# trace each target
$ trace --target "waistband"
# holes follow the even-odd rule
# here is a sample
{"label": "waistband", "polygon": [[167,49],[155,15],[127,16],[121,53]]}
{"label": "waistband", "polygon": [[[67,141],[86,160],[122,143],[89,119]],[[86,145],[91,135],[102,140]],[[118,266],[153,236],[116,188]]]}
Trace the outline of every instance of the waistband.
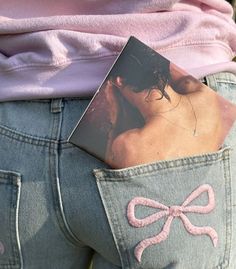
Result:
{"label": "waistband", "polygon": [[68,98],[56,98],[52,99],[29,100],[21,101],[9,101],[0,103],[0,136],[4,136],[8,140],[16,141],[42,147],[53,148],[60,144],[60,146],[64,148],[69,147],[74,147],[73,145],[67,142],[67,140],[90,101],[90,99]]}
{"label": "waistband", "polygon": [[217,83],[229,83],[236,84],[236,74],[228,72],[218,72],[220,73],[212,74],[211,74],[199,79],[200,81],[210,87],[215,88],[217,87]]}

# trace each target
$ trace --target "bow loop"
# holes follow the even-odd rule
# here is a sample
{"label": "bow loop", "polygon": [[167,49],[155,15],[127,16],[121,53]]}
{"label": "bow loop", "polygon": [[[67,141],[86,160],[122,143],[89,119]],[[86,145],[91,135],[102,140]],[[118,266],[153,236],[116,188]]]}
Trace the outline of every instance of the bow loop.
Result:
{"label": "bow loop", "polygon": [[[136,197],[130,201],[127,208],[127,212],[129,223],[133,226],[138,228],[143,227],[149,225],[163,217],[169,214],[168,213],[169,208],[166,206],[158,202],[147,198],[141,197]],[[135,217],[135,207],[137,206],[140,205],[154,208],[163,210],[142,219],[139,219]]]}
{"label": "bow loop", "polygon": [[[215,201],[214,192],[212,188],[209,184],[205,184],[200,186],[191,193],[186,199],[183,203],[182,206],[185,207],[184,212],[203,213],[203,214],[211,212],[215,206]],[[205,192],[207,192],[208,196],[208,204],[205,206],[186,206],[189,204],[194,200],[200,196],[200,195]]]}

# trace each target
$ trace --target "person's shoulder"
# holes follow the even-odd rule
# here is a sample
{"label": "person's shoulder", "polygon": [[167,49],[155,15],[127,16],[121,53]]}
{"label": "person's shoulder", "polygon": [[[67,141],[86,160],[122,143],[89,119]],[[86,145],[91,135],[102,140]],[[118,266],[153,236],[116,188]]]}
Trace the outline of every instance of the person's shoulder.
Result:
{"label": "person's shoulder", "polygon": [[124,167],[137,155],[139,142],[140,141],[139,134],[139,130],[137,129],[134,129],[127,131],[117,136],[114,140],[112,144],[111,150],[112,158],[113,163],[121,167]]}
{"label": "person's shoulder", "polygon": [[133,147],[139,140],[140,138],[139,129],[133,129],[128,131],[127,131],[119,135],[115,138],[113,142],[112,147],[115,150],[122,150],[120,149],[126,150],[129,148]]}

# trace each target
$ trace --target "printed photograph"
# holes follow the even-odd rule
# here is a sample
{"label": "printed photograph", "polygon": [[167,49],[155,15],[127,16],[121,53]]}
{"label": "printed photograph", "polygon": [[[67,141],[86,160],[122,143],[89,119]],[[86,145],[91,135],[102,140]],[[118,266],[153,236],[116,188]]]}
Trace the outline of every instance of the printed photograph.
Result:
{"label": "printed photograph", "polygon": [[71,136],[70,141],[106,163],[113,168],[122,168],[164,160],[174,159],[193,155],[198,155],[217,151],[222,147],[227,136],[236,119],[236,106],[199,81],[143,43],[136,38],[131,37],[92,100],[83,116],[79,121]]}

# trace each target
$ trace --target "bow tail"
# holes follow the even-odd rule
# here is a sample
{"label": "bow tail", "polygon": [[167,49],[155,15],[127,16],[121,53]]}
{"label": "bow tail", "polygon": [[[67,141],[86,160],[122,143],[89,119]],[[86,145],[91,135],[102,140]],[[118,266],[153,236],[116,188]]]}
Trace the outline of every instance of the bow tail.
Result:
{"label": "bow tail", "polygon": [[188,232],[194,235],[198,235],[207,234],[211,239],[213,243],[214,247],[216,247],[218,242],[218,237],[217,233],[212,227],[206,226],[202,227],[194,226],[184,214],[181,214],[180,217],[185,227]]}
{"label": "bow tail", "polygon": [[139,263],[141,262],[141,258],[144,250],[148,247],[159,243],[165,240],[168,236],[170,230],[170,226],[173,219],[172,215],[171,217],[170,215],[167,219],[166,223],[165,223],[161,232],[157,235],[153,237],[148,238],[143,240],[135,247],[135,251],[134,251],[136,259],[137,259]]}

